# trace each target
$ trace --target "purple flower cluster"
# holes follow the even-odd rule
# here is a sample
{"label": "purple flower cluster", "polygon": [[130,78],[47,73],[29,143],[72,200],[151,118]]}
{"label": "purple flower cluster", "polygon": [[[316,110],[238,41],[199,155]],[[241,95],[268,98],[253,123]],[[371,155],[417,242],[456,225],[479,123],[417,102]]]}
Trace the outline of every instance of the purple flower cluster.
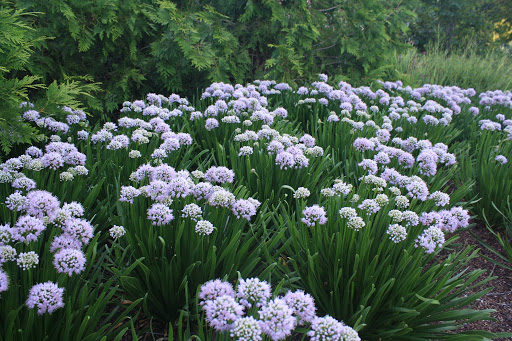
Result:
{"label": "purple flower cluster", "polygon": [[[231,337],[240,340],[262,340],[265,334],[273,341],[282,340],[291,335],[297,326],[311,326],[311,331],[307,334],[315,340],[360,340],[357,334],[353,329],[330,317],[318,318],[315,313],[316,309],[312,296],[301,291],[287,292],[284,296],[271,299],[271,287],[267,283],[256,278],[249,279],[239,279],[236,291],[232,285],[219,279],[206,282],[201,288],[199,294],[200,304],[205,312],[207,323],[220,332],[229,331]],[[248,313],[252,312],[254,316],[244,316],[244,310]],[[250,309],[254,306],[258,309]]]}
{"label": "purple flower cluster", "polygon": [[301,221],[306,225],[312,227],[317,223],[320,225],[323,225],[327,223],[327,219],[325,209],[322,207],[318,205],[312,205],[314,206],[307,207],[303,210],[302,215],[303,213],[303,218],[301,218]]}
{"label": "purple flower cluster", "polygon": [[233,183],[234,179],[234,172],[231,170],[225,167],[221,166],[222,167],[212,167],[207,170],[205,174],[205,180],[206,180],[212,183],[221,183],[219,184],[228,183]]}
{"label": "purple flower cluster", "polygon": [[51,314],[54,311],[64,306],[63,298],[64,288],[60,288],[56,283],[50,282],[46,282],[44,283],[40,283],[35,285],[30,289],[28,297],[26,302],[26,306],[30,309],[37,308],[37,313],[41,315],[47,312]]}

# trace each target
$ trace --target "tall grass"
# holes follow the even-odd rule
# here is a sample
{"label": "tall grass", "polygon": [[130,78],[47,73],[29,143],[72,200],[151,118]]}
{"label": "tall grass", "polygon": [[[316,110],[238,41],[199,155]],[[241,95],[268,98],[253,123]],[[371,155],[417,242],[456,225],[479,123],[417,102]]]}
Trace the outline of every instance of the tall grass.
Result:
{"label": "tall grass", "polygon": [[421,53],[414,48],[404,54],[395,56],[394,65],[395,77],[402,79],[404,83],[413,87],[425,84],[454,85],[464,88],[473,88],[478,92],[498,89],[507,90],[512,88],[512,53],[496,49],[488,49],[483,52],[475,42],[469,42],[462,47],[448,51],[444,49],[442,44],[438,42],[427,47],[427,52]]}

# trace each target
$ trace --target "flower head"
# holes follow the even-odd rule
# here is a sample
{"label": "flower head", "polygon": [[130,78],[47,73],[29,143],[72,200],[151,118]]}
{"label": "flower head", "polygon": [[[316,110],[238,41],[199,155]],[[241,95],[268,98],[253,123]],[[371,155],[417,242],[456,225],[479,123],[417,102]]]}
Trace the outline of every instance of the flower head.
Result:
{"label": "flower head", "polygon": [[113,227],[109,229],[109,233],[112,238],[116,239],[121,237],[125,235],[126,231],[124,227],[122,226],[114,225]]}
{"label": "flower head", "polygon": [[316,309],[313,298],[310,294],[306,294],[300,290],[295,292],[288,292],[283,298],[287,305],[293,310],[293,314],[298,317],[298,325],[302,325],[311,322],[314,318]]}
{"label": "flower head", "polygon": [[47,312],[51,314],[54,310],[64,307],[63,296],[64,288],[59,288],[58,285],[52,282],[46,282],[44,283],[40,283],[35,285],[30,289],[27,301],[26,302],[26,306],[30,309],[37,307],[37,313],[41,315]]}
{"label": "flower head", "polygon": [[206,319],[208,323],[218,331],[223,332],[231,329],[234,322],[240,318],[243,314],[243,306],[237,303],[233,297],[225,295],[216,298],[213,300],[207,300],[203,307],[206,313]]}
{"label": "flower head", "polygon": [[304,224],[311,227],[315,225],[315,223],[322,225],[326,224],[327,220],[326,213],[324,208],[318,205],[312,205],[314,206],[306,207],[302,212],[304,216],[301,220]]}
{"label": "flower head", "polygon": [[171,209],[164,204],[159,203],[155,203],[147,210],[147,214],[148,218],[152,223],[154,225],[159,226],[168,224],[174,217],[172,213],[172,209]]}
{"label": "flower head", "polygon": [[22,268],[24,270],[28,270],[36,267],[39,263],[39,257],[34,251],[31,251],[27,252],[21,253],[18,255],[17,262],[18,266]]}
{"label": "flower head", "polygon": [[80,274],[85,268],[86,258],[84,253],[80,250],[76,249],[69,249],[65,248],[60,250],[54,255],[54,259],[53,263],[58,273],[65,273],[69,276],[72,276],[73,273]]}
{"label": "flower head", "polygon": [[259,322],[251,316],[249,317],[244,317],[239,319],[235,321],[230,332],[230,336],[238,340],[257,341],[261,341],[262,339],[261,335],[263,331]]}
{"label": "flower head", "polygon": [[273,341],[281,340],[289,336],[295,327],[296,320],[293,315],[293,311],[286,303],[283,299],[277,298],[270,301],[264,306],[262,306],[258,313],[261,321],[260,325],[264,333],[270,336]]}
{"label": "flower head", "polygon": [[195,232],[198,234],[202,236],[209,235],[213,232],[215,228],[212,223],[206,220],[200,220],[196,223]]}
{"label": "flower head", "polygon": [[240,279],[238,284],[237,289],[236,297],[240,299],[240,303],[245,306],[249,308],[256,304],[256,306],[260,306],[264,305],[271,295],[271,288],[269,284],[265,281],[261,281],[257,278],[250,278],[248,279]]}
{"label": "flower head", "polygon": [[[9,286],[9,278],[7,274],[7,273],[0,268],[0,293],[8,290]],[[260,339],[261,341],[261,338]]]}
{"label": "flower head", "polygon": [[199,304],[203,306],[205,301],[214,300],[219,297],[227,295],[228,296],[235,297],[235,293],[232,285],[228,282],[221,281],[219,278],[215,280],[211,280],[202,285],[200,291],[199,295],[199,299],[203,301]]}

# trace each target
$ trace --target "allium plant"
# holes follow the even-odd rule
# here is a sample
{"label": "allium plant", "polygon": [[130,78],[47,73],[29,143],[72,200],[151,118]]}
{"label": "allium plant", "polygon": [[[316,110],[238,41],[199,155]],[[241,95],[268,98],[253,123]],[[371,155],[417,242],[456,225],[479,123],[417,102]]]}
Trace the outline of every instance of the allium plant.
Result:
{"label": "allium plant", "polygon": [[[231,284],[218,279],[209,281],[202,285],[198,295],[200,305],[204,311],[206,323],[215,330],[215,339],[222,340],[228,339],[235,340],[270,340],[275,341],[288,339],[294,335],[306,334],[316,340],[361,340],[355,330],[329,316],[321,318],[316,316],[316,309],[313,297],[301,291],[287,291],[284,296],[277,296],[278,292],[271,296],[271,288],[269,284],[256,278],[239,279],[234,291]],[[259,302],[255,305],[249,304],[249,302]],[[277,288],[282,288],[282,282]]]}
{"label": "allium plant", "polygon": [[103,268],[97,265],[104,261],[104,254],[98,252],[98,243],[99,235],[94,236],[93,226],[82,217],[87,213],[79,202],[61,203],[58,197],[44,190],[32,190],[25,194],[9,190],[26,198],[20,210],[12,206],[12,194],[8,196],[7,204],[0,207],[5,224],[0,226],[0,317],[3,322],[0,328],[0,340],[41,340],[45,339],[64,340],[97,340],[107,336],[112,338],[125,333],[127,329],[116,331],[112,323],[116,325],[133,310],[136,304],[130,306],[117,317],[103,314],[118,290],[114,285],[115,278],[105,281]]}
{"label": "allium plant", "polygon": [[[130,275],[121,278],[121,284],[131,299],[147,296],[144,306],[149,314],[163,321],[175,321],[179,316],[181,308],[186,309],[187,302],[191,302],[196,288],[208,278],[227,274],[232,278],[237,275],[233,270],[239,268],[242,274],[248,275],[264,266],[260,261],[262,246],[261,241],[262,229],[253,228],[269,218],[258,200],[249,197],[244,187],[234,187],[234,172],[225,167],[211,167],[204,171],[190,173],[184,170],[177,170],[165,164],[154,166],[143,164],[134,172],[132,186],[121,186],[118,209],[119,221],[127,233],[113,246],[125,249],[127,253],[115,252],[119,263],[127,261],[122,255],[127,255],[133,264]],[[229,315],[220,325],[226,326],[231,324]],[[238,308],[233,306],[230,314],[238,314]],[[230,302],[217,302],[219,307]],[[142,182],[149,184],[141,187]],[[116,273],[123,269],[118,267]]]}

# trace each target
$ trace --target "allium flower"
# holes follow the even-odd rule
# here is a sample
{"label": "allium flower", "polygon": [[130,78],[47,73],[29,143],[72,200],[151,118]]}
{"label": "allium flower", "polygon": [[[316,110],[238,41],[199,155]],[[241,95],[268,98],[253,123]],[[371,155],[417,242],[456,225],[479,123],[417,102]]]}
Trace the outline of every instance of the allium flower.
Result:
{"label": "allium flower", "polygon": [[508,161],[506,157],[502,155],[497,155],[499,156],[496,156],[495,160],[498,162],[502,164],[506,164]]}
{"label": "allium flower", "polygon": [[46,229],[43,219],[27,215],[19,217],[19,218],[15,226],[10,231],[12,239],[21,242],[28,244],[29,243],[37,240],[38,236]]}
{"label": "allium flower", "polygon": [[379,204],[376,199],[365,199],[359,206],[358,204],[358,208],[366,211],[368,215],[372,213],[376,213],[380,210],[381,206]]}
{"label": "allium flower", "polygon": [[31,146],[30,148],[29,146],[25,152],[25,154],[36,158],[41,158],[39,157],[43,156],[43,152],[38,148],[34,146]]}
{"label": "allium flower", "polygon": [[479,108],[475,107],[470,107],[468,111],[474,115],[472,116],[477,116],[479,113]]}
{"label": "allium flower", "polygon": [[195,227],[195,231],[197,234],[202,236],[209,235],[213,232],[215,228],[212,223],[206,220],[198,220]]}
{"label": "allium flower", "polygon": [[170,188],[169,184],[163,181],[159,180],[153,180],[149,185],[145,186],[145,195],[155,201],[162,202],[169,198],[169,194]]}
{"label": "allium flower", "polygon": [[423,181],[416,181],[416,180],[411,182],[405,187],[408,191],[408,195],[414,199],[417,199],[423,201],[427,200],[429,193],[428,188],[425,182]]}
{"label": "allium flower", "polygon": [[151,220],[153,225],[159,226],[168,224],[174,217],[172,213],[172,209],[163,204],[159,203],[154,203],[147,211],[148,220]]}
{"label": "allium flower", "polygon": [[[22,189],[29,191],[36,188],[36,184],[35,181],[24,176],[17,178],[11,184],[13,188]],[[0,172],[0,183],[2,179],[1,178],[2,174]],[[3,181],[6,182],[8,181]]]}
{"label": "allium flower", "polygon": [[303,187],[298,187],[293,196],[297,199],[300,198],[307,198],[310,196],[310,192],[307,188]]}
{"label": "allium flower", "polygon": [[349,218],[357,216],[357,213],[355,209],[351,207],[344,207],[339,210],[339,213],[342,218]]}
{"label": "allium flower", "polygon": [[241,146],[238,156],[245,156],[252,155],[253,153],[253,148],[250,146],[243,146],[242,148]]}
{"label": "allium flower", "polygon": [[445,241],[445,237],[443,231],[437,227],[432,226],[425,230],[424,230],[422,234],[417,238],[416,242],[415,247],[421,246],[425,251],[425,252],[430,254],[434,252],[436,247],[442,247]]}
{"label": "allium flower", "polygon": [[324,152],[323,148],[319,146],[313,146],[315,147],[310,147],[305,150],[304,154],[308,156],[317,157],[323,156]]}
{"label": "allium flower", "polygon": [[364,221],[361,217],[357,216],[353,216],[348,219],[347,226],[348,227],[357,231],[364,227],[365,226],[365,222]]}
{"label": "allium flower", "polygon": [[219,206],[227,208],[231,206],[235,201],[235,196],[230,192],[224,189],[219,189],[210,194],[208,201],[209,205],[214,206]]}
{"label": "allium flower", "polygon": [[376,163],[383,164],[387,164],[391,162],[390,158],[388,154],[384,152],[380,152],[374,156],[374,160]]}
{"label": "allium flower", "polygon": [[338,321],[331,317],[328,315],[322,318],[316,317],[313,321],[311,327],[311,331],[307,335],[311,337],[311,341],[359,341],[361,340],[356,332],[351,328]]}
{"label": "allium flower", "polygon": [[331,188],[325,188],[320,191],[321,195],[325,196],[326,197],[332,197],[336,195],[336,192]]}
{"label": "allium flower", "polygon": [[51,222],[56,216],[60,205],[59,200],[49,192],[40,190],[36,190],[28,193],[27,196],[27,213],[31,215],[42,219],[44,216],[48,216]]}
{"label": "allium flower", "polygon": [[23,164],[19,158],[10,158],[1,166],[6,169],[12,171],[18,170],[23,168]]}
{"label": "allium flower", "polygon": [[10,226],[8,225],[10,224],[6,224],[4,225],[0,225],[0,246],[7,244],[11,241],[12,237],[12,231]]}
{"label": "allium flower", "polygon": [[315,138],[308,134],[305,134],[298,140],[302,143],[308,147],[312,148],[313,147],[314,147],[316,142]]}
{"label": "allium flower", "polygon": [[340,120],[340,118],[335,114],[330,114],[327,119],[327,122],[339,122]]}
{"label": "allium flower", "polygon": [[51,243],[50,248],[50,252],[54,252],[58,250],[67,248],[70,249],[80,249],[83,245],[81,241],[77,239],[73,236],[69,234],[65,233],[62,234],[54,237]]}
{"label": "allium flower", "polygon": [[403,220],[402,213],[401,211],[397,210],[390,210],[388,214],[388,216],[390,216],[392,218],[393,222],[401,222]]}
{"label": "allium flower", "polygon": [[10,195],[6,198],[5,203],[7,208],[13,211],[22,211],[24,210],[26,205],[27,199],[26,197],[22,195],[20,191],[14,191],[16,192]]}
{"label": "allium flower", "polygon": [[41,158],[41,161],[43,164],[45,168],[49,168],[55,170],[63,166],[64,164],[64,160],[60,153],[54,152],[44,154]]}
{"label": "allium flower", "polygon": [[281,169],[285,169],[292,168],[295,166],[295,159],[294,155],[288,152],[283,151],[283,152],[278,153],[276,156],[276,162],[275,160],[276,165],[279,165]]}
{"label": "allium flower", "polygon": [[199,183],[193,187],[192,192],[193,195],[196,199],[200,200],[204,199],[208,199],[213,190],[213,185],[207,182],[201,182]]}
{"label": "allium flower", "polygon": [[375,146],[376,146],[375,143],[370,140],[366,138],[358,138],[354,141],[353,145],[355,149],[361,152],[363,151],[370,150],[374,150]]}
{"label": "allium flower", "polygon": [[406,222],[406,226],[417,226],[419,223],[419,218],[417,214],[415,212],[411,211],[406,211],[402,212],[402,221],[404,221]]}
{"label": "allium flower", "polygon": [[363,161],[358,164],[358,166],[364,168],[362,169],[368,170],[369,174],[373,174],[374,175],[377,173],[378,169],[378,165],[376,161],[369,159],[363,159]]}
{"label": "allium flower", "polygon": [[436,206],[444,206],[448,205],[450,201],[450,197],[449,194],[441,192],[442,191],[437,191],[431,194],[430,193],[429,199],[431,199],[435,201]]}
{"label": "allium flower", "polygon": [[27,252],[21,253],[18,255],[17,262],[18,266],[22,268],[24,270],[28,270],[36,267],[39,263],[39,257],[34,251],[31,251]]}
{"label": "allium flower", "polygon": [[89,222],[84,219],[76,218],[72,218],[67,220],[62,228],[63,232],[66,233],[75,238],[84,244],[88,244],[90,239],[94,237],[94,230],[92,226]]}
{"label": "allium flower", "polygon": [[468,211],[463,209],[462,207],[457,207],[457,206],[451,208],[450,212],[455,219],[456,219],[458,224],[457,228],[464,228],[469,226],[469,221],[470,217]]}
{"label": "allium flower", "polygon": [[166,157],[167,157],[167,151],[163,149],[155,149],[151,155],[151,158],[156,159],[162,159]]}
{"label": "allium flower", "polygon": [[203,307],[206,313],[206,319],[208,323],[218,331],[223,332],[231,329],[234,322],[240,318],[243,314],[243,306],[237,303],[233,297],[225,295],[226,296],[220,296],[213,300],[206,301]]}
{"label": "allium flower", "polygon": [[212,183],[233,183],[234,179],[234,172],[231,170],[225,167],[221,166],[222,167],[212,167],[207,170],[205,174],[205,180],[206,180]]}
{"label": "allium flower", "polygon": [[236,297],[239,298],[239,302],[247,308],[251,308],[255,303],[257,307],[263,306],[271,296],[271,288],[269,284],[265,281],[261,281],[257,278],[250,278],[246,279],[240,279],[238,284],[237,289]]}
{"label": "allium flower", "polygon": [[78,165],[80,166],[76,166],[73,168],[74,172],[76,172],[77,175],[87,175],[89,171],[88,170],[86,167],[82,166]]}
{"label": "allium flower", "polygon": [[183,212],[182,213],[181,217],[186,218],[190,218],[195,221],[197,221],[200,217],[201,219],[202,212],[201,208],[196,204],[192,203],[190,204],[185,205],[181,212]]}
{"label": "allium flower", "polygon": [[122,226],[114,225],[113,227],[109,229],[109,233],[112,238],[115,239],[120,238],[125,235],[126,231],[124,227]]}
{"label": "allium flower", "polygon": [[206,176],[205,175],[202,171],[196,170],[194,171],[192,171],[191,174],[194,178],[198,179],[202,179]]}
{"label": "allium flower", "polygon": [[200,290],[199,297],[200,301],[201,299],[200,305],[204,305],[206,301],[212,301],[219,297],[224,296],[228,296],[235,297],[235,293],[232,285],[228,282],[221,281],[219,278],[215,280],[211,280],[202,285]]}
{"label": "allium flower", "polygon": [[218,127],[219,125],[219,123],[217,119],[213,118],[209,118],[206,120],[205,127],[208,131],[210,131]]}
{"label": "allium flower", "polygon": [[231,337],[241,341],[244,340],[249,341],[261,341],[262,339],[261,335],[263,332],[259,321],[255,320],[252,316],[248,317],[244,317],[239,319],[235,321],[230,332]]}
{"label": "allium flower", "polygon": [[59,177],[60,181],[72,181],[74,179],[74,175],[71,173],[66,171],[61,173],[60,172]]}
{"label": "allium flower", "polygon": [[141,191],[132,186],[122,186],[121,188],[119,201],[128,202],[133,205],[133,199],[141,194]]}
{"label": "allium flower", "polygon": [[390,241],[391,239],[394,243],[398,243],[406,239],[407,235],[407,231],[405,227],[401,225],[397,224],[390,224],[386,233],[389,235]]}
{"label": "allium flower", "polygon": [[301,87],[299,87],[297,91],[297,94],[302,95],[307,95],[308,93],[308,88],[303,86]]}
{"label": "allium flower", "polygon": [[250,220],[252,216],[254,216],[256,213],[257,208],[251,200],[240,199],[238,200],[237,200],[231,205],[233,214],[238,218],[242,217],[248,220]]}
{"label": "allium flower", "polygon": [[55,310],[64,307],[63,296],[64,288],[59,288],[58,285],[52,282],[46,282],[44,283],[40,283],[35,285],[30,289],[27,301],[26,302],[26,306],[30,309],[37,307],[37,313],[41,315],[47,312],[51,314]]}
{"label": "allium flower", "polygon": [[398,195],[395,199],[395,205],[399,208],[406,208],[410,205],[409,200],[406,196],[400,195]]}
{"label": "allium flower", "polygon": [[355,193],[349,201],[355,203],[359,201],[360,199],[360,195],[356,194]]}
{"label": "allium flower", "polygon": [[300,325],[311,322],[315,317],[315,313],[316,309],[312,295],[306,294],[300,290],[294,292],[288,292],[283,298],[287,305],[293,310],[293,314],[299,318],[297,324]]}
{"label": "allium flower", "polygon": [[86,131],[84,130],[82,130],[77,132],[77,138],[80,140],[87,140],[89,136],[89,133]]}
{"label": "allium flower", "polygon": [[291,334],[291,333],[295,327],[296,320],[293,316],[293,310],[287,305],[285,301],[279,298],[277,298],[268,302],[267,305],[263,306],[258,313],[261,321],[260,325],[264,333],[270,336],[273,341],[282,340]]}
{"label": "allium flower", "polygon": [[[9,278],[6,272],[4,271],[0,268],[0,293],[8,290],[9,286]],[[262,338],[258,339],[261,340],[261,339]]]}
{"label": "allium flower", "polygon": [[17,255],[17,252],[15,248],[9,245],[0,245],[0,265],[8,261],[12,261],[16,259]]}
{"label": "allium flower", "polygon": [[352,191],[353,187],[353,185],[352,184],[348,184],[342,181],[338,181],[332,188],[336,193],[338,195],[347,195]]}
{"label": "allium flower", "polygon": [[69,203],[65,203],[60,211],[63,211],[67,213],[69,217],[82,217],[84,214],[84,209],[82,205],[80,203],[76,202],[73,202]]}
{"label": "allium flower", "polygon": [[301,220],[305,225],[310,226],[310,227],[315,226],[315,222],[321,225],[327,224],[327,220],[326,213],[324,208],[319,206],[320,205],[312,205],[314,206],[306,207],[302,212],[304,216]]}
{"label": "allium flower", "polygon": [[64,156],[64,160],[67,164],[75,166],[80,165],[84,166],[86,162],[86,155],[77,151],[73,151]]}
{"label": "allium flower", "polygon": [[129,155],[130,158],[140,158],[142,155],[140,151],[136,150],[131,150],[128,155]]}
{"label": "allium flower", "polygon": [[383,207],[389,203],[389,199],[387,195],[385,194],[378,194],[375,199],[375,200],[379,205],[379,206]]}
{"label": "allium flower", "polygon": [[73,273],[80,274],[85,268],[86,258],[84,253],[80,250],[76,249],[68,249],[64,248],[59,250],[54,256],[53,264],[56,269],[58,273],[65,273],[69,276],[72,276]]}

